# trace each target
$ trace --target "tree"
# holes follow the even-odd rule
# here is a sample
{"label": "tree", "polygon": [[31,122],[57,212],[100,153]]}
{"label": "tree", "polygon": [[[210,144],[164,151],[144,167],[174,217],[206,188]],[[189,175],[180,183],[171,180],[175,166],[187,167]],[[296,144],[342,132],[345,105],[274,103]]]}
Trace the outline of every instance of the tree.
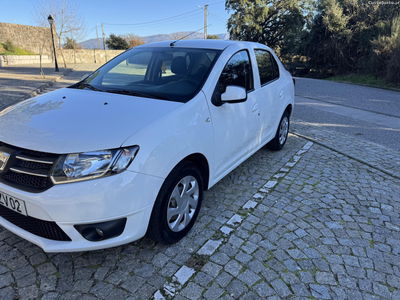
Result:
{"label": "tree", "polygon": [[311,18],[312,12],[312,2],[309,0],[251,0],[226,0],[225,6],[228,11],[234,11],[228,21],[227,27],[230,34],[231,38],[239,40],[252,41],[266,44],[276,50],[283,47],[284,43],[287,43],[289,38],[297,37],[297,32],[303,28],[307,18]]}
{"label": "tree", "polygon": [[207,35],[207,39],[219,39],[221,38],[217,35]]}
{"label": "tree", "polygon": [[374,51],[382,60],[386,62],[386,72],[385,76],[387,81],[398,84],[400,84],[400,14],[395,18],[394,18],[391,24],[390,31],[383,35],[379,35],[378,38],[373,41]]}
{"label": "tree", "polygon": [[386,42],[390,40],[383,36],[390,36],[392,21],[398,13],[387,5],[370,5],[366,3],[362,4],[355,0],[320,0],[317,11],[310,29],[308,36],[304,41],[304,54],[309,57],[309,68],[316,70],[318,75],[323,76],[354,72],[363,73],[384,77],[387,71],[387,64],[392,51],[386,51],[387,47]]}
{"label": "tree", "polygon": [[123,37],[128,43],[129,44],[129,48],[131,48],[135,47],[139,45],[145,44],[144,40],[140,37],[134,34],[126,34],[128,35],[124,35]]}
{"label": "tree", "polygon": [[77,43],[75,39],[66,37],[64,47],[64,49],[81,49],[82,47]]}
{"label": "tree", "polygon": [[106,44],[108,47],[108,49],[115,50],[125,50],[129,48],[129,44],[128,43],[124,38],[120,36],[116,36],[115,34],[110,34],[109,38],[106,39]]}
{"label": "tree", "polygon": [[42,78],[45,78],[45,75],[43,71],[42,64],[42,60],[43,54],[45,51],[45,49],[47,53],[53,53],[51,50],[52,45],[51,43],[51,39],[50,39],[47,31],[43,30],[40,30],[42,31],[39,31],[38,41],[39,45],[38,47],[39,51],[39,56],[40,62],[39,66],[40,70],[40,74]]}
{"label": "tree", "polygon": [[73,0],[41,0],[35,7],[33,17],[34,21],[39,25],[43,27],[49,27],[48,21],[47,19],[49,15],[52,15],[54,19],[57,37],[60,49],[62,44],[62,39],[65,35],[71,37],[72,35],[79,39],[84,38],[84,32],[85,26],[83,17],[79,13],[78,7]]}
{"label": "tree", "polygon": [[63,57],[65,67],[67,67],[64,58],[62,48],[62,40],[65,35],[70,37],[74,36],[78,39],[82,39],[84,36],[84,30],[85,26],[83,17],[79,13],[78,8],[74,1],[75,0],[41,0],[34,8],[33,17],[34,21],[40,26],[45,27],[49,27],[48,16],[52,14],[54,21],[54,30],[55,28],[59,48]]}

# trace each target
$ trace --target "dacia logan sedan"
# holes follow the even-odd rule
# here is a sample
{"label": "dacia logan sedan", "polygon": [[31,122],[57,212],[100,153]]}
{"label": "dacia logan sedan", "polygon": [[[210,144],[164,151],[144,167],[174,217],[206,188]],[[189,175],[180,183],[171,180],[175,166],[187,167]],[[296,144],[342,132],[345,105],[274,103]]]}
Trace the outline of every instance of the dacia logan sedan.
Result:
{"label": "dacia logan sedan", "polygon": [[146,235],[158,242],[170,244],[181,240],[192,227],[199,213],[204,191],[210,188],[246,159],[265,145],[274,150],[280,150],[286,142],[294,103],[294,81],[271,49],[259,43],[209,40],[183,40],[175,42],[162,42],[142,45],[125,52],[104,65],[81,81],[71,86],[32,98],[0,112],[0,224],[14,233],[38,245],[48,252],[81,251],[111,247],[135,241]]}

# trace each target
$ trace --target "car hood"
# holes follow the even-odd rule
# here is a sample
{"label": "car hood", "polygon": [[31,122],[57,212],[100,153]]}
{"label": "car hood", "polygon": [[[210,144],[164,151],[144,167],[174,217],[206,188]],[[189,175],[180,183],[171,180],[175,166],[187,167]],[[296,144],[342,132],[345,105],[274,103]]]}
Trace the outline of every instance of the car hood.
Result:
{"label": "car hood", "polygon": [[23,148],[51,153],[61,154],[117,148],[129,137],[137,131],[176,108],[182,105],[182,103],[94,91],[65,88],[27,100],[0,112],[0,141],[12,145]]}

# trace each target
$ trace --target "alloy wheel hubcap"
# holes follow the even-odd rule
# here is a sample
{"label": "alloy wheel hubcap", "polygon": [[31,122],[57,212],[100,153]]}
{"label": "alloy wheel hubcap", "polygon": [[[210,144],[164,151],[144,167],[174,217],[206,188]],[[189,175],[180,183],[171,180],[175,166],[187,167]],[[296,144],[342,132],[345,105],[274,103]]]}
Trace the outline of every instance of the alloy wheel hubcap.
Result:
{"label": "alloy wheel hubcap", "polygon": [[191,176],[184,176],[177,184],[173,190],[168,203],[167,210],[167,223],[171,231],[175,232],[179,232],[183,230],[189,223],[193,217],[196,210],[198,204],[199,192],[199,186],[197,181],[195,177]]}
{"label": "alloy wheel hubcap", "polygon": [[279,132],[279,142],[281,145],[286,141],[288,133],[289,122],[287,118],[288,117],[284,117],[280,125]]}

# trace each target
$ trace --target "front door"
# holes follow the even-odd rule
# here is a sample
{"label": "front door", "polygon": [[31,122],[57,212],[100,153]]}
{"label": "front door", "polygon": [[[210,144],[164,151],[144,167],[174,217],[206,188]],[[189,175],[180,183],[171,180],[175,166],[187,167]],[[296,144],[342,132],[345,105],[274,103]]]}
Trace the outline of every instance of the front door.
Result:
{"label": "front door", "polygon": [[225,103],[220,106],[210,104],[211,119],[213,124],[215,139],[215,176],[217,180],[226,175],[229,170],[251,154],[254,149],[258,147],[260,134],[260,124],[258,103],[254,91],[253,74],[248,51],[242,50],[233,55],[224,68],[222,72],[212,97],[218,97],[225,92],[226,86],[232,85],[244,87],[247,92],[247,101],[240,103]]}

